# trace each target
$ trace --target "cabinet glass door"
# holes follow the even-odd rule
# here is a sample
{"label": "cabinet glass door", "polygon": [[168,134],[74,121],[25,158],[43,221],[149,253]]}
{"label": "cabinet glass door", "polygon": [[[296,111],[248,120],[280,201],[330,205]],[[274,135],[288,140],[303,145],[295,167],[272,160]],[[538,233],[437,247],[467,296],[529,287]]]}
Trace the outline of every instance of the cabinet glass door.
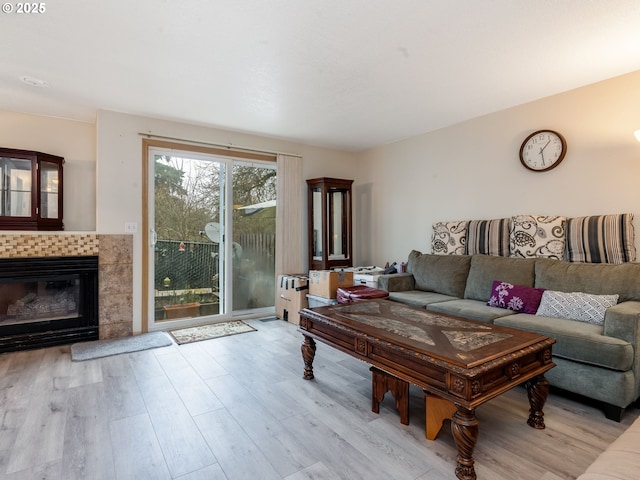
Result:
{"label": "cabinet glass door", "polygon": [[21,217],[32,217],[32,193],[31,189],[32,183],[32,162],[28,160],[4,157],[0,157],[0,169],[2,177],[0,181],[0,215],[4,216]]}
{"label": "cabinet glass door", "polygon": [[328,197],[328,222],[329,228],[328,232],[330,249],[329,254],[329,260],[341,260],[348,259],[349,245],[349,241],[347,233],[348,213],[346,207],[348,200],[348,191],[344,190],[330,190]]}
{"label": "cabinet glass door", "polygon": [[322,191],[319,187],[312,190],[312,210],[313,214],[312,219],[313,224],[312,237],[312,256],[313,260],[321,261],[323,257],[323,213],[322,204],[323,198]]}
{"label": "cabinet glass door", "polygon": [[52,162],[42,161],[40,164],[40,218],[56,219],[59,215],[58,209],[59,199],[59,172],[58,165]]}

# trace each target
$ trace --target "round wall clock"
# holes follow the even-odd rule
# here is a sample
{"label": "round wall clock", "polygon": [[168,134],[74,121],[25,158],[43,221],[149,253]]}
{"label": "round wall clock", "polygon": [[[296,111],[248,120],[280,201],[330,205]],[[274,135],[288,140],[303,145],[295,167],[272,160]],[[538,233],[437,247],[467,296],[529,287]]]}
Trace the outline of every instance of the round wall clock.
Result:
{"label": "round wall clock", "polygon": [[567,147],[566,142],[563,136],[557,132],[550,130],[539,130],[529,135],[522,144],[520,150],[520,160],[523,166],[528,169],[537,172],[541,172],[551,170],[561,163],[565,156]]}

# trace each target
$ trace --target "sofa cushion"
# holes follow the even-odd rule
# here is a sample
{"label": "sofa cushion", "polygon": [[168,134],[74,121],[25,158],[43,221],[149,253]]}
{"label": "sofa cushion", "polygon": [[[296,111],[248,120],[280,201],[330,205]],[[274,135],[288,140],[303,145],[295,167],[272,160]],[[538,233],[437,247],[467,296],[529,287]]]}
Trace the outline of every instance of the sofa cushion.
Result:
{"label": "sofa cushion", "polygon": [[542,216],[521,215],[512,217],[511,221],[510,244],[510,256],[520,258],[546,258],[563,259],[565,247],[565,228],[566,218],[561,216]]}
{"label": "sofa cushion", "polygon": [[414,250],[409,254],[407,266],[407,272],[413,274],[415,285],[415,289],[434,292],[457,297],[463,296],[470,264],[471,257],[464,255],[443,255],[423,254],[418,251]]}
{"label": "sofa cushion", "polygon": [[596,264],[561,262],[552,260],[538,259],[535,265],[535,287],[566,292],[573,292],[577,291],[596,294],[619,294],[619,302],[631,300],[640,300],[640,263],[627,263],[615,265],[609,264]]}
{"label": "sofa cushion", "polygon": [[444,301],[453,300],[457,298],[452,296],[442,294],[434,292],[430,292],[418,290],[413,290],[411,291],[403,291],[389,292],[389,299],[410,305],[424,308],[428,304]]}
{"label": "sofa cushion", "polygon": [[467,220],[462,221],[438,222],[432,225],[433,230],[431,244],[432,253],[440,255],[464,255],[466,252],[466,246]]}
{"label": "sofa cushion", "polygon": [[504,308],[518,312],[533,314],[537,312],[542,296],[544,289],[511,284],[496,279],[493,283],[491,295],[486,305],[495,307]]}
{"label": "sofa cushion", "polygon": [[494,280],[498,279],[502,281],[518,285],[533,287],[534,281],[534,277],[535,259],[525,259],[501,257],[482,255],[475,255],[471,257],[471,263],[464,292],[464,298],[487,302],[491,295]]}
{"label": "sofa cushion", "polygon": [[633,222],[634,214],[616,214],[614,215],[606,215],[571,218],[567,219],[566,260],[573,262],[609,263],[616,264],[635,261],[636,257],[635,240]]}
{"label": "sofa cushion", "polygon": [[602,325],[604,322],[606,309],[617,304],[619,295],[598,295],[579,292],[570,292],[570,293],[547,290],[543,293],[537,315],[558,318],[562,318],[589,323],[596,325]]}
{"label": "sofa cushion", "polygon": [[514,311],[496,307],[487,306],[484,301],[465,299],[459,299],[434,303],[426,305],[426,310],[453,315],[469,319],[493,323],[495,319],[499,317],[512,315],[516,313]]}
{"label": "sofa cushion", "polygon": [[557,343],[553,347],[553,355],[570,360],[621,371],[629,370],[633,362],[634,348],[630,343],[618,338],[603,335],[603,327],[567,319],[555,318],[520,313],[513,315],[496,318],[494,324],[536,332],[556,339]]}
{"label": "sofa cushion", "polygon": [[474,220],[469,222],[467,226],[467,255],[473,255],[478,254],[500,256],[509,256],[509,236],[510,218],[502,218],[504,219],[480,220]]}

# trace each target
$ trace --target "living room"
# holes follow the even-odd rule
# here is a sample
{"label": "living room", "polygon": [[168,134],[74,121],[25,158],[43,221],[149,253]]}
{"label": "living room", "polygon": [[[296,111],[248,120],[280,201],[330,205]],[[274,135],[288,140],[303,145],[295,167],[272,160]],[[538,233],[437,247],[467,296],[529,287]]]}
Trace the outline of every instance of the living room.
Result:
{"label": "living room", "polygon": [[[632,134],[640,128],[640,64],[603,77],[597,60],[580,58],[589,80],[549,89],[547,95],[503,99],[501,104],[484,105],[480,99],[489,94],[470,85],[471,96],[479,98],[474,111],[448,125],[431,130],[418,127],[418,134],[398,135],[394,141],[357,148],[318,146],[287,137],[286,131],[278,135],[244,132],[237,128],[223,128],[135,112],[114,103],[110,109],[97,105],[95,116],[89,121],[52,114],[44,93],[34,94],[47,107],[38,112],[30,103],[24,108],[8,100],[0,113],[0,146],[34,150],[65,156],[65,228],[71,232],[124,233],[125,223],[143,224],[141,138],[144,133],[220,145],[238,145],[259,150],[294,153],[303,157],[303,178],[330,177],[354,179],[354,263],[360,265],[382,265],[388,261],[405,261],[411,249],[429,251],[432,224],[439,221],[506,217],[519,214],[533,214],[578,216],[614,213],[639,213],[640,195],[635,182],[640,176],[640,144]],[[551,129],[562,133],[567,142],[567,154],[561,165],[550,171],[536,174],[522,167],[517,154],[526,136],[539,129]],[[133,235],[133,332],[142,332],[142,237],[140,231]],[[389,121],[389,111],[371,109],[382,126]],[[304,270],[307,252],[299,251],[299,263]],[[535,76],[553,78],[554,71],[535,72]],[[608,52],[601,52],[602,63],[606,65]],[[18,99],[27,95],[22,85]],[[468,71],[468,78],[480,74],[476,71]],[[629,50],[638,47],[629,39]],[[427,102],[420,107],[426,111],[431,107]],[[34,67],[32,74],[45,72]],[[68,111],[77,107],[70,101]],[[452,102],[452,111],[460,107]]]}

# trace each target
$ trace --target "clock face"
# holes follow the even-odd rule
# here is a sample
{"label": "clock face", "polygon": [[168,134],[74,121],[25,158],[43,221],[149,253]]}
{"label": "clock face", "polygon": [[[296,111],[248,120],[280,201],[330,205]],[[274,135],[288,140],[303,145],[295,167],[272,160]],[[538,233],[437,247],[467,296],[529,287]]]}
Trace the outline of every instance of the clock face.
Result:
{"label": "clock face", "polygon": [[520,160],[523,165],[530,170],[540,172],[549,170],[557,166],[563,159],[566,153],[566,142],[562,135],[556,132],[549,130],[540,130],[529,135],[524,141],[520,149]]}

